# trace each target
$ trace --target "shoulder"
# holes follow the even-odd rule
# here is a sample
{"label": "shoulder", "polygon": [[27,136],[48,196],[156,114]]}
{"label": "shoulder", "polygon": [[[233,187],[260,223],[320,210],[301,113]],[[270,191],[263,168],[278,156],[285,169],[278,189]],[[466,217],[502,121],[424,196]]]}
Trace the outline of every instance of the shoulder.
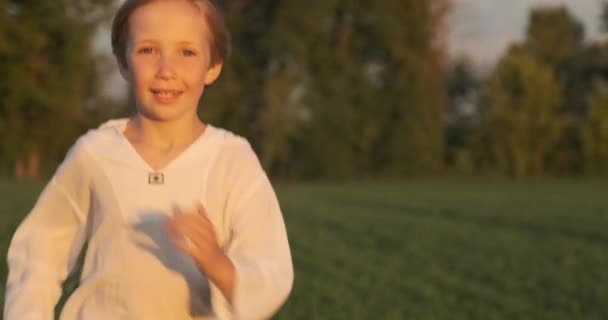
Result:
{"label": "shoulder", "polygon": [[273,189],[269,179],[249,141],[243,137],[226,130],[215,128],[215,137],[218,148],[217,157],[213,166],[209,177],[211,185],[215,186],[211,190],[224,206],[224,210],[232,216],[237,211],[244,213],[248,210],[241,210],[242,206],[248,203],[250,199],[255,198],[259,201],[264,202],[264,199],[275,198]]}
{"label": "shoulder", "polygon": [[104,122],[99,127],[89,130],[84,134],[79,137],[76,143],[77,144],[89,145],[111,140],[115,140],[120,137],[125,128],[126,124],[128,120],[125,117],[120,119],[115,119]]}
{"label": "shoulder", "polygon": [[124,130],[127,121],[126,117],[122,119],[115,119],[104,122],[96,128],[90,129],[85,133],[78,137],[76,141],[67,155],[76,154],[88,153],[91,154],[95,150],[107,148],[112,148],[112,145],[119,141],[120,136]]}
{"label": "shoulder", "polygon": [[117,120],[112,120],[105,123],[95,129],[92,129],[81,135],[71,147],[60,165],[57,169],[55,175],[55,181],[59,181],[60,184],[69,184],[65,181],[85,181],[90,178],[95,170],[97,162],[95,153],[99,148],[98,146],[103,145],[105,141],[110,140],[112,136],[116,136],[116,129],[120,126],[122,119]]}
{"label": "shoulder", "polygon": [[111,154],[116,151],[116,139],[120,133],[120,127],[126,119],[109,120],[97,128],[89,130],[77,138],[75,142],[68,151],[59,169],[66,170],[77,170],[86,172],[90,171],[97,165],[100,152]]}
{"label": "shoulder", "polygon": [[257,156],[248,140],[244,137],[225,129],[211,126],[209,126],[212,135],[218,148],[218,152],[221,159],[224,161],[231,159],[236,160],[255,160],[257,163]]}
{"label": "shoulder", "polygon": [[242,177],[251,174],[258,175],[264,172],[256,153],[247,139],[228,130],[215,127],[210,127],[211,132],[217,152],[217,156],[215,169],[223,172],[229,177]]}

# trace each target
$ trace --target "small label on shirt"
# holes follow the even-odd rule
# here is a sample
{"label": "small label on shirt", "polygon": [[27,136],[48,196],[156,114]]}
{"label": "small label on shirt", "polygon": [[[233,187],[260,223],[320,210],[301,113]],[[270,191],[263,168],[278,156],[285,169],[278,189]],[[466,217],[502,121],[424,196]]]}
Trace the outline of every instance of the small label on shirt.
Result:
{"label": "small label on shirt", "polygon": [[153,173],[149,173],[148,180],[148,184],[151,185],[163,185],[164,183],[164,177],[163,173],[155,172],[151,172]]}

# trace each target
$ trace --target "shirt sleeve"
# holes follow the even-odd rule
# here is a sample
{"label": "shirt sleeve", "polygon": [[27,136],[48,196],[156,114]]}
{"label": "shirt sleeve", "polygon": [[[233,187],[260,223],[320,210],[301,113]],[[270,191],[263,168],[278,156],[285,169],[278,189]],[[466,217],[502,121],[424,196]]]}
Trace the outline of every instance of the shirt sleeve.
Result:
{"label": "shirt sleeve", "polygon": [[220,159],[226,166],[227,196],[225,206],[225,212],[228,218],[230,237],[225,251],[235,267],[236,275],[232,304],[228,302],[219,290],[212,283],[211,290],[213,307],[217,318],[224,320],[231,319],[269,319],[285,301],[291,290],[294,276],[291,257],[285,225],[276,195],[257,157],[246,140],[239,137],[236,144],[231,147],[228,153],[228,158]]}
{"label": "shirt sleeve", "polygon": [[54,316],[54,309],[60,297],[63,283],[76,261],[85,240],[86,219],[90,200],[90,189],[82,159],[84,151],[78,142],[70,151],[39,197],[34,207],[18,227],[10,243],[7,259],[8,273],[4,309],[4,320],[52,320]]}

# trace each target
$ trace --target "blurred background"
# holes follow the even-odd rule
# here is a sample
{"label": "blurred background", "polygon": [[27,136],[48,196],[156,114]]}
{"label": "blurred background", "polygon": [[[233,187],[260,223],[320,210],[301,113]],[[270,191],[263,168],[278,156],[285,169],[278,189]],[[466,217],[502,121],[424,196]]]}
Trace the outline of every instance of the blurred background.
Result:
{"label": "blurred background", "polygon": [[[238,1],[219,1],[233,36],[234,49],[220,80],[206,93],[199,111],[204,120],[247,136],[252,142],[265,168],[277,179],[323,179],[394,178],[422,175],[462,174],[467,175],[494,174],[517,177],[591,175],[608,171],[608,46],[604,32],[608,27],[606,5],[594,0],[544,1],[421,0],[364,2],[360,1]],[[37,2],[1,0],[3,19],[0,25],[0,93],[0,174],[9,177],[41,179],[51,174],[77,135],[109,118],[129,115],[133,110],[126,83],[117,72],[109,45],[109,24],[117,2],[105,0]]]}
{"label": "blurred background", "polygon": [[[608,198],[608,4],[600,0],[306,0],[218,0],[233,38],[233,51],[218,82],[206,91],[199,110],[203,120],[248,137],[277,189],[288,227],[296,271],[295,291],[276,318],[296,319],[608,319]],[[1,252],[4,257],[11,235],[77,136],[111,118],[128,116],[135,109],[125,81],[119,76],[110,50],[109,28],[118,0],[0,0],[0,185]],[[67,282],[66,292],[78,284]],[[4,262],[0,274],[7,275]]]}

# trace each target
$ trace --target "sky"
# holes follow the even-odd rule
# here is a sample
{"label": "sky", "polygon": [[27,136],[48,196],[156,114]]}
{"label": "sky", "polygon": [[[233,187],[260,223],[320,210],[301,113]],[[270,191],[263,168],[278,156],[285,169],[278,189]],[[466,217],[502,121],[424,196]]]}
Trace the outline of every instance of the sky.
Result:
{"label": "sky", "polygon": [[530,9],[539,6],[554,6],[565,5],[574,16],[585,25],[586,37],[591,40],[600,38],[599,26],[602,0],[453,0],[453,8],[448,22],[450,30],[448,44],[451,57],[457,57],[464,54],[469,55],[478,66],[492,66],[511,42],[523,39],[525,32]]}
{"label": "sky", "polygon": [[[454,58],[463,55],[469,55],[475,64],[484,69],[491,67],[502,54],[511,42],[523,39],[530,9],[539,6],[554,6],[565,5],[575,17],[584,23],[587,36],[590,40],[600,38],[599,25],[602,0],[453,0],[454,5],[448,21],[449,27],[448,47],[450,56]],[[110,95],[117,96],[123,96],[125,85],[117,71],[111,76],[107,90]],[[100,32],[100,36],[96,40],[96,47],[109,50],[109,32]]]}

